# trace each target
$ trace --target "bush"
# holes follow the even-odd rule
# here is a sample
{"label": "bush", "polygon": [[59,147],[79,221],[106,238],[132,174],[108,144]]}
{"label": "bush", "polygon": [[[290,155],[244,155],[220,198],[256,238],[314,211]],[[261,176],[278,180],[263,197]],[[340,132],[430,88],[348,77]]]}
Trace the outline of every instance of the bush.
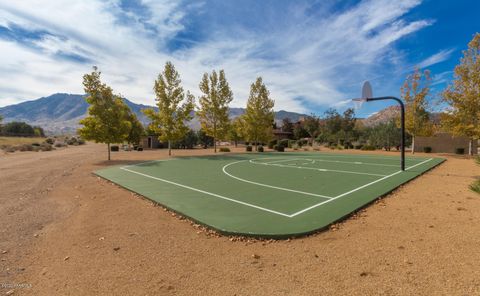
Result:
{"label": "bush", "polygon": [[230,149],[227,147],[220,147],[219,150],[219,152],[230,152]]}
{"label": "bush", "polygon": [[137,151],[143,151],[143,147],[137,147]]}
{"label": "bush", "polygon": [[21,145],[16,148],[16,150],[24,152],[22,151],[33,151],[33,145],[25,144]]}
{"label": "bush", "polygon": [[252,146],[248,145],[247,147],[246,145],[246,150],[247,152],[251,152],[252,150]]}
{"label": "bush", "polygon": [[356,144],[355,146],[354,144],[354,149],[362,149],[363,145],[361,144]]}
{"label": "bush", "polygon": [[41,147],[40,145],[40,150],[43,151],[52,151],[53,149],[52,145],[51,145],[47,143],[42,143]]}
{"label": "bush", "polygon": [[463,148],[456,148],[455,150],[455,154],[464,154],[465,153],[465,149]]}
{"label": "bush", "polygon": [[118,152],[119,150],[119,146],[117,145],[112,145],[111,147],[111,151],[114,152]]}
{"label": "bush", "polygon": [[247,146],[249,146],[250,142],[246,141],[245,144]]}
{"label": "bush", "polygon": [[54,143],[54,147],[61,148],[59,147],[64,147],[67,145],[63,142],[57,141]]}
{"label": "bush", "polygon": [[264,152],[264,147],[262,146],[258,146],[257,150],[258,148],[258,152]]}
{"label": "bush", "polygon": [[55,141],[53,138],[48,138],[44,141],[47,143],[51,145],[53,145]]}
{"label": "bush", "polygon": [[40,143],[35,142],[30,145],[39,147],[40,145]]}
{"label": "bush", "polygon": [[284,147],[285,149],[285,147],[289,147],[289,140],[287,139],[283,139],[279,141],[278,145],[280,145]]}
{"label": "bush", "polygon": [[10,153],[12,153],[16,151],[16,148],[13,146],[6,146],[8,147],[4,148],[4,151]]}
{"label": "bush", "polygon": [[274,150],[278,151],[279,152],[284,152],[285,148],[283,145],[279,144],[274,146]]}
{"label": "bush", "polygon": [[80,138],[78,140],[78,144],[80,145],[84,145],[86,143],[85,140],[84,140]]}
{"label": "bush", "polygon": [[273,149],[273,147],[277,144],[277,140],[276,139],[274,140],[269,141],[268,146],[269,149]]}
{"label": "bush", "polygon": [[360,149],[366,151],[371,151],[376,150],[376,147],[372,145],[365,145]]}
{"label": "bush", "polygon": [[427,153],[431,153],[432,152],[432,148],[427,146],[428,147],[423,147],[423,152]]}
{"label": "bush", "polygon": [[471,183],[470,188],[471,190],[480,194],[480,180],[475,181],[472,185]]}

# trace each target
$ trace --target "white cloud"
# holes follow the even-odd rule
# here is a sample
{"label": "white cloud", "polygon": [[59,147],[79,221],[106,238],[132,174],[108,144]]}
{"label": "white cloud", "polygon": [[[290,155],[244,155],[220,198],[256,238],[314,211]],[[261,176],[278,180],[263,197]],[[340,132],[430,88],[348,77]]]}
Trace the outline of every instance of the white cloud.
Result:
{"label": "white cloud", "polygon": [[421,68],[425,68],[442,62],[450,58],[451,55],[454,51],[454,49],[445,49],[429,57],[418,63],[417,67]]}
{"label": "white cloud", "polygon": [[[187,6],[175,1],[142,1],[143,5],[152,11],[151,16],[143,16],[130,11],[122,11],[118,1],[42,1],[42,6],[28,1],[19,1],[0,4],[0,25],[7,26],[12,22],[27,28],[51,32],[55,35],[46,37],[33,43],[42,51],[32,49],[11,41],[1,41],[0,72],[9,79],[0,81],[0,107],[22,99],[40,97],[56,92],[82,93],[81,76],[91,70],[91,65],[80,64],[66,60],[59,60],[56,54],[66,52],[86,57],[100,67],[106,82],[123,95],[139,103],[153,104],[153,82],[167,60],[171,60],[179,70],[186,89],[198,95],[198,83],[203,72],[224,68],[235,96],[232,106],[244,106],[249,93],[249,85],[258,76],[262,76],[276,102],[276,109],[285,109],[293,111],[310,112],[304,105],[315,106],[347,105],[345,98],[359,89],[362,81],[378,75],[379,66],[386,71],[402,61],[402,53],[396,51],[393,44],[401,38],[432,24],[431,20],[417,20],[410,23],[400,18],[421,2],[416,0],[395,1],[377,0],[364,1],[344,11],[324,14],[320,17],[307,17],[308,6],[298,5],[290,19],[280,19],[270,25],[268,32],[229,24],[212,32],[210,37],[184,49],[172,52],[167,50],[167,43],[184,29],[190,13],[198,13],[207,6],[202,3]],[[441,60],[442,55],[431,59]],[[286,28],[283,23],[291,24]]]}

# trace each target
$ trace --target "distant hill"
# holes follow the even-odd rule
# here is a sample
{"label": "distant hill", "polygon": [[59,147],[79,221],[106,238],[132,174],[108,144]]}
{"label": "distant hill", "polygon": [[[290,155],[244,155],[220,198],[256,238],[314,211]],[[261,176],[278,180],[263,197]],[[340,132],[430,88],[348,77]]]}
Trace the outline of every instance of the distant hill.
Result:
{"label": "distant hill", "polygon": [[[400,116],[400,106],[390,106],[372,115],[367,118],[361,120],[365,126],[370,127],[377,125],[381,123],[385,123],[395,118]],[[430,114],[430,119],[433,123],[438,124],[440,123],[440,119],[441,115],[440,113],[433,112],[431,113]]]}
{"label": "distant hill", "polygon": [[[4,118],[4,122],[17,121],[24,121],[30,124],[40,126],[47,132],[53,134],[70,134],[75,133],[80,126],[77,122],[86,116],[88,108],[88,103],[86,103],[84,95],[59,93],[45,97],[0,108],[0,113]],[[135,112],[141,122],[146,125],[149,121],[141,110],[147,108],[154,108],[151,106],[137,104],[125,99],[126,104]],[[285,118],[289,118],[293,121],[298,121],[300,117],[305,116],[304,114],[289,112],[281,110],[276,113],[275,120],[278,124]],[[230,117],[233,118],[240,116],[245,112],[245,108],[230,108]],[[199,119],[195,117],[190,123],[190,127],[194,129],[200,129]]]}

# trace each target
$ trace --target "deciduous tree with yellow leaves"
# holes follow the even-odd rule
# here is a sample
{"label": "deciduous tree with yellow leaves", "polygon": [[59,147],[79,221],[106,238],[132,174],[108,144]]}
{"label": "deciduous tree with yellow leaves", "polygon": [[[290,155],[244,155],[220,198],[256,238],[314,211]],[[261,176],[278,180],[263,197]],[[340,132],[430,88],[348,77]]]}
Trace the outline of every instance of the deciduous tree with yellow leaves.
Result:
{"label": "deciduous tree with yellow leaves", "polygon": [[469,154],[473,156],[473,141],[480,139],[480,33],[476,33],[473,39],[469,42],[467,50],[463,51],[463,56],[459,64],[454,68],[455,78],[453,82],[443,93],[443,101],[449,105],[448,111],[442,115],[442,124],[455,135],[468,137],[470,139],[469,150]]}

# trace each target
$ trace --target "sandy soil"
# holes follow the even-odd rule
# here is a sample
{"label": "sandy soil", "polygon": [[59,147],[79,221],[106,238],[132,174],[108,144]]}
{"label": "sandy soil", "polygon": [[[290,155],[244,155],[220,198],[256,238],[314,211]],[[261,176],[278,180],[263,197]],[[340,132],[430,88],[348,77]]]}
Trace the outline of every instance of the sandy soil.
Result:
{"label": "sandy soil", "polygon": [[[480,168],[473,161],[457,157],[449,157],[447,162],[401,188],[330,230],[311,236],[290,241],[264,242],[232,241],[227,237],[214,237],[202,232],[151,203],[92,175],[92,171],[111,164],[166,157],[166,151],[124,152],[114,153],[112,163],[104,161],[106,154],[104,145],[90,144],[51,152],[25,152],[0,156],[0,285],[0,294],[27,295],[379,295],[480,295],[480,196],[470,191],[468,186],[480,172]],[[196,154],[212,153],[210,150],[195,150]],[[173,151],[177,155],[184,155],[192,151]]]}

